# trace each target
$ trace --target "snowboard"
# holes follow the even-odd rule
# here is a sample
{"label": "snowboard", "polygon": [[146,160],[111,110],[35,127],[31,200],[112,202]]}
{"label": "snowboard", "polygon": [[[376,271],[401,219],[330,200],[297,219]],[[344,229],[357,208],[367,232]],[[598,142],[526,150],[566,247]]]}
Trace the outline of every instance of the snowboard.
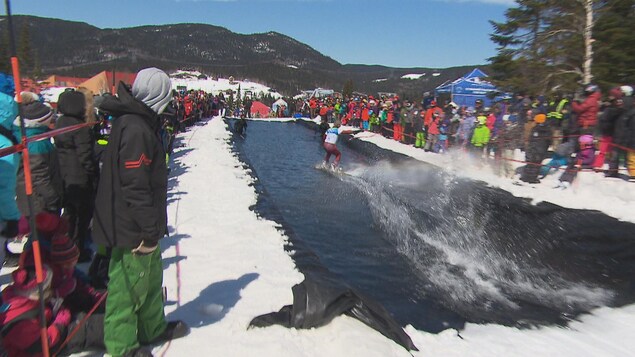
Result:
{"label": "snowboard", "polygon": [[316,164],[315,169],[340,177],[346,175],[346,174],[341,166],[334,167],[330,164],[325,164],[321,163],[317,165]]}

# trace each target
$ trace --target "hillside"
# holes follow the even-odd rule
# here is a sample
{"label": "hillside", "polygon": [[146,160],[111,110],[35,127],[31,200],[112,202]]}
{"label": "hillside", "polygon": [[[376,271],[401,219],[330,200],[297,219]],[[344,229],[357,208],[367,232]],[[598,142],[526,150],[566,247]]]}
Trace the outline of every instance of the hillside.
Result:
{"label": "hillside", "polygon": [[[449,79],[454,79],[468,72],[471,66],[442,69],[420,68],[395,68],[380,66],[342,64],[304,44],[282,34],[274,32],[245,35],[232,32],[222,27],[203,24],[181,24],[113,29],[101,29],[85,23],[38,17],[17,15],[14,20],[16,31],[19,35],[28,26],[31,47],[38,58],[43,74],[60,74],[80,76],[90,76],[102,70],[136,71],[142,67],[155,66],[166,70],[185,69],[195,69],[215,76],[245,78],[259,81],[287,95],[296,94],[299,90],[317,87],[332,88],[340,92],[347,80],[352,80],[356,91],[375,93],[380,91],[395,92],[409,96],[418,96]],[[405,74],[424,74],[418,79],[401,79]],[[0,26],[0,37],[6,38],[6,26]]]}

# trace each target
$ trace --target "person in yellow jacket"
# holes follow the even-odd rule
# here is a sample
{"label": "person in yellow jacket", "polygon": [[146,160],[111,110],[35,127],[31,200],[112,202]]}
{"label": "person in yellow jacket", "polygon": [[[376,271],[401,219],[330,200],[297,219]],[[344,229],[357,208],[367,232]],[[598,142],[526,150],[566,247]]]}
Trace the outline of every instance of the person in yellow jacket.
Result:
{"label": "person in yellow jacket", "polygon": [[482,158],[483,152],[490,140],[490,129],[486,125],[487,116],[480,114],[477,118],[477,124],[472,135],[471,142],[474,154],[478,158]]}

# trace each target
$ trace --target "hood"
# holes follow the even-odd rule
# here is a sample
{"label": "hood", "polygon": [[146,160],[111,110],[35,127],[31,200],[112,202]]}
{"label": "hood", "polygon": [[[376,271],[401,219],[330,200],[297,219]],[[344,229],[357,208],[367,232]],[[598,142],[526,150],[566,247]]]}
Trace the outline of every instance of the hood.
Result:
{"label": "hood", "polygon": [[84,119],[86,110],[86,100],[84,94],[78,91],[67,91],[62,93],[59,97],[58,102],[58,111],[63,114],[68,116],[73,117],[80,119]]}
{"label": "hood", "polygon": [[164,111],[167,106],[172,99],[171,81],[166,73],[156,68],[152,67],[139,71],[132,86],[132,95],[152,109],[155,113],[160,114]]}
{"label": "hood", "polygon": [[12,124],[18,114],[18,106],[16,102],[10,96],[0,92],[0,124],[7,129],[11,130]]}
{"label": "hood", "polygon": [[148,106],[134,97],[128,88],[123,82],[119,82],[117,92],[117,96],[109,96],[105,98],[99,107],[99,109],[106,112],[114,117],[119,117],[126,114],[134,114],[142,117],[149,122],[152,128],[156,129],[159,124],[159,119],[157,114]]}

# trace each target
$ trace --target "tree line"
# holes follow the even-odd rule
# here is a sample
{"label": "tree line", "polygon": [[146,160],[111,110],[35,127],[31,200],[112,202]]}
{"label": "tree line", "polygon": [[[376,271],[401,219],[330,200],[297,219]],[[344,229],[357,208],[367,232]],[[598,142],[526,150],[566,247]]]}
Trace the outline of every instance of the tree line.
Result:
{"label": "tree line", "polygon": [[490,38],[497,46],[497,54],[490,59],[493,80],[501,89],[511,92],[524,92],[532,94],[572,93],[582,85],[593,82],[598,84],[605,90],[615,85],[635,83],[635,0],[516,0],[516,4],[505,12],[505,22],[490,21],[493,28]]}

